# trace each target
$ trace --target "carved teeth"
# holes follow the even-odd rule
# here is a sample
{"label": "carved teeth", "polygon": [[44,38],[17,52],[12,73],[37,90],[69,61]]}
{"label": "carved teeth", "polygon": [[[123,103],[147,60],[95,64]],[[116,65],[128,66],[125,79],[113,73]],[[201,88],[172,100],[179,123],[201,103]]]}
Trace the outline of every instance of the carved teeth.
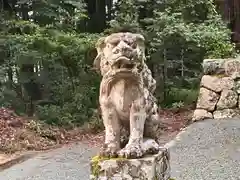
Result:
{"label": "carved teeth", "polygon": [[134,64],[130,62],[132,61],[131,60],[125,57],[118,57],[120,58],[116,59],[115,63],[113,64],[113,68],[116,69],[125,69],[129,70],[134,68]]}
{"label": "carved teeth", "polygon": [[130,61],[130,59],[124,56],[118,58],[117,57],[116,62],[121,61]]}

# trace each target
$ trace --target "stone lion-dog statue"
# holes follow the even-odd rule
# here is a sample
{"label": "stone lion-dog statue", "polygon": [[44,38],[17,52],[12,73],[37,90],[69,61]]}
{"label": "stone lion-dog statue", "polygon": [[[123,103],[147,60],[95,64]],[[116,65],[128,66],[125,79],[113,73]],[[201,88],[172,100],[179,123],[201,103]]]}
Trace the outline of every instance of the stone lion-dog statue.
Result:
{"label": "stone lion-dog statue", "polygon": [[156,86],[156,82],[145,62],[146,61],[145,52],[145,38],[141,35],[128,32],[122,32],[118,33],[114,33],[106,37],[100,38],[96,44],[97,56],[94,61],[94,68],[101,72],[102,78],[100,86],[99,98],[101,113],[105,130],[105,142],[100,152],[100,155],[110,157],[139,158],[148,153],[157,153],[160,147],[158,141],[162,129],[155,97],[153,96]]}

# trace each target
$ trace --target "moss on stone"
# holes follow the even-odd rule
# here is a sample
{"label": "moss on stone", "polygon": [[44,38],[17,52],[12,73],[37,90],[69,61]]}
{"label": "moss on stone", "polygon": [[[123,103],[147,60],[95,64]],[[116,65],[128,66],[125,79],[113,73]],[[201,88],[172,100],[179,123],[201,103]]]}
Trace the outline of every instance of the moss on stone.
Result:
{"label": "moss on stone", "polygon": [[119,157],[113,158],[109,157],[99,156],[98,155],[93,157],[92,158],[91,160],[95,162],[97,161],[98,162],[106,160],[127,160],[127,158]]}
{"label": "moss on stone", "polygon": [[91,172],[96,178],[98,177],[100,172],[100,168],[101,168],[99,164],[101,161],[110,160],[115,160],[117,161],[122,160],[126,160],[126,158],[119,157],[115,158],[112,158],[100,156],[97,155],[97,156],[92,157],[91,162]]}
{"label": "moss on stone", "polygon": [[154,177],[154,180],[158,180],[158,178],[156,174]]}
{"label": "moss on stone", "polygon": [[221,78],[225,77],[229,77],[227,75],[223,74],[214,74],[211,76]]}
{"label": "moss on stone", "polygon": [[96,179],[99,175],[100,167],[98,164],[98,161],[92,161],[91,164],[91,174],[95,176]]}

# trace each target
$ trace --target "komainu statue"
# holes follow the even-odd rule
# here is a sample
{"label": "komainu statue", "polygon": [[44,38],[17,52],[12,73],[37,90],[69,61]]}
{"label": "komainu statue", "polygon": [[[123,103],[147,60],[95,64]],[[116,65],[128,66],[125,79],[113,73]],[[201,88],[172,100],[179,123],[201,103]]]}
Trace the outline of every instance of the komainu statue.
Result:
{"label": "komainu statue", "polygon": [[94,67],[99,70],[102,76],[102,80],[100,86],[100,94],[99,98],[103,121],[105,128],[105,142],[101,151],[101,155],[111,157],[139,158],[148,153],[157,153],[159,149],[158,139],[161,132],[161,125],[155,97],[153,96],[156,86],[156,82],[153,78],[151,72],[145,63],[146,59],[145,54],[145,40],[142,35],[125,32],[123,33],[115,33],[99,39],[96,45],[98,54],[94,62]]}

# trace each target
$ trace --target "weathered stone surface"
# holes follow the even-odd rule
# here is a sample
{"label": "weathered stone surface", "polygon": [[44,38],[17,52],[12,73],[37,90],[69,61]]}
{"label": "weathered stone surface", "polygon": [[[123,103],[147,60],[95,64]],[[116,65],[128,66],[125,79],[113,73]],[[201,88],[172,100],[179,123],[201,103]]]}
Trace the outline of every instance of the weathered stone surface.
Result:
{"label": "weathered stone surface", "polygon": [[202,78],[200,86],[201,86],[197,104],[195,112],[194,112],[192,120],[195,121],[213,117],[214,118],[230,118],[239,115],[240,105],[240,58],[232,59],[205,59],[203,62],[203,69],[205,74]]}
{"label": "weathered stone surface", "polygon": [[225,72],[224,68],[224,64],[226,60],[224,59],[205,59],[203,62],[202,67],[203,65],[203,70],[205,75],[218,74],[224,74]]}
{"label": "weathered stone surface", "polygon": [[208,112],[207,110],[201,109],[196,109],[194,112],[192,119],[193,121],[197,121],[206,119],[210,119],[214,117],[213,116],[212,113]]}
{"label": "weathered stone surface", "polygon": [[238,100],[237,107],[240,111],[240,95],[238,95]]}
{"label": "weathered stone surface", "polygon": [[215,108],[215,106],[219,98],[219,95],[216,93],[205,88],[200,88],[199,96],[198,98],[197,105],[197,109],[204,109],[208,111],[213,111]]}
{"label": "weathered stone surface", "polygon": [[217,109],[219,110],[224,109],[228,109],[235,108],[237,104],[238,98],[238,96],[236,92],[231,90],[223,90],[221,93],[220,99],[219,100],[217,104]]}
{"label": "weathered stone surface", "polygon": [[220,92],[224,89],[233,89],[234,87],[234,80],[232,78],[228,77],[221,77],[206,75],[204,75],[201,80],[201,86],[209,89],[215,92]]}
{"label": "weathered stone surface", "polygon": [[169,152],[166,148],[162,148],[159,152],[158,154],[150,156],[149,154],[148,156],[138,159],[123,159],[119,158],[115,159],[103,160],[95,158],[92,159],[91,166],[91,172],[90,179],[93,180],[156,180],[169,180],[170,176],[170,172],[169,159],[170,157]]}
{"label": "weathered stone surface", "polygon": [[222,110],[217,110],[213,112],[213,115],[214,119],[230,118],[232,118],[238,116],[239,116],[239,110],[235,109],[224,109]]}
{"label": "weathered stone surface", "polygon": [[240,80],[236,80],[234,85],[234,89],[239,95],[240,93]]}
{"label": "weathered stone surface", "polygon": [[[119,156],[129,158],[136,158],[141,157],[146,154],[150,150],[153,152],[158,152],[159,143],[157,143],[159,136],[159,132],[162,130],[160,124],[161,124],[156,99],[153,95],[156,87],[156,81],[153,77],[151,71],[145,62],[146,61],[145,50],[145,40],[142,35],[128,32],[119,32],[99,39],[96,45],[97,52],[97,56],[94,61],[94,66],[101,73],[102,77],[99,93],[99,101],[105,129],[105,141],[101,149],[101,156],[112,157]],[[121,143],[122,136],[125,135],[121,132],[121,128],[125,128],[128,133],[128,139],[125,144]],[[143,143],[143,138],[147,137],[150,138],[152,143]],[[145,133],[151,131],[151,138]],[[151,128],[155,123],[157,128],[151,129]]]}
{"label": "weathered stone surface", "polygon": [[240,60],[238,59],[230,59],[232,60],[227,60],[224,65],[225,70],[225,74],[228,76],[232,77],[233,79],[240,78]]}

